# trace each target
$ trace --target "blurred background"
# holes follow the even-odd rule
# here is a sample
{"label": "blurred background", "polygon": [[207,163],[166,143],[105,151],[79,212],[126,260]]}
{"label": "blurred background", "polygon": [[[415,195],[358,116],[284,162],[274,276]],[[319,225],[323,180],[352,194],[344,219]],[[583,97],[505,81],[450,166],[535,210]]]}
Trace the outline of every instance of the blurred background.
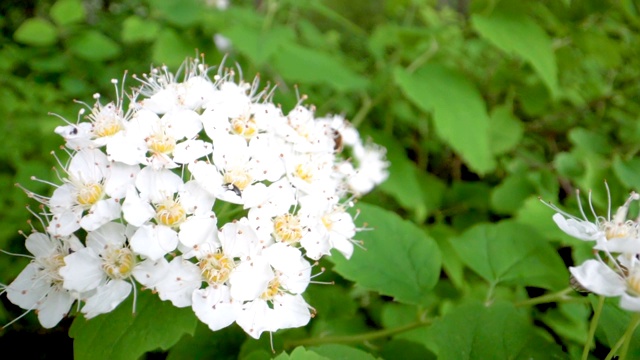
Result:
{"label": "blurred background", "polygon": [[[51,194],[51,186],[29,180],[31,176],[54,181],[56,160],[49,154],[64,143],[52,130],[63,122],[54,113],[75,123],[81,101],[93,105],[92,94],[101,93],[104,104],[116,94],[110,79],[126,79],[126,87],[138,85],[131,75],[148,72],[152,66],[166,65],[175,72],[186,57],[205,55],[206,64],[240,67],[248,82],[259,72],[263,84],[277,84],[275,100],[287,112],[297,103],[296,91],[308,95],[317,115],[344,114],[364,135],[387,147],[391,178],[363,200],[392,210],[430,232],[443,254],[442,297],[463,295],[471,280],[464,275],[465,264],[448,244],[457,235],[475,225],[511,219],[531,227],[555,248],[566,266],[587,259],[590,249],[571,241],[554,227],[549,209],[539,203],[538,197],[576,209],[575,189],[592,190],[594,206],[607,211],[606,179],[616,205],[633,189],[640,190],[640,101],[640,7],[632,0],[501,1],[497,0],[352,0],[256,0],[140,0],[118,1],[85,0],[1,1],[0,8],[0,248],[13,253],[26,253],[20,230],[29,231],[27,204],[35,206],[14,183],[41,194]],[[32,313],[0,331],[2,349],[19,348],[23,358],[45,358],[54,354],[72,357],[72,341],[67,335],[70,319],[51,330],[43,330]],[[586,330],[586,321],[578,320],[565,328],[539,317],[538,321],[568,353],[581,346],[570,334],[576,329]],[[29,260],[0,253],[0,283],[9,284]],[[23,313],[1,296],[0,324],[6,324]],[[565,284],[568,273],[561,273],[555,281]],[[160,350],[147,358],[163,358],[167,353]]]}

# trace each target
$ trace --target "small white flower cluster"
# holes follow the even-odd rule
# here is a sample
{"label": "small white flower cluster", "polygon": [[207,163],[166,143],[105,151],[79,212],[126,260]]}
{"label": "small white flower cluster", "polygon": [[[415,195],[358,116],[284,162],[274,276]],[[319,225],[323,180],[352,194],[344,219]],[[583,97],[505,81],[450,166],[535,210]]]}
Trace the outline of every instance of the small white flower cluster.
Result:
{"label": "small white flower cluster", "polygon": [[42,203],[45,233],[35,231],[26,238],[26,246],[33,259],[5,291],[9,300],[24,309],[36,311],[43,327],[54,327],[69,311],[75,300],[86,319],[111,311],[134,292],[134,308],[136,288],[149,289],[177,307],[191,307],[198,318],[215,331],[235,322],[256,339],[263,332],[306,325],[314,311],[301,296],[311,280],[312,263],[336,249],[348,258],[352,255],[357,228],[348,209],[356,198],[368,192],[388,176],[384,149],[361,139],[358,132],[341,116],[315,118],[313,109],[298,104],[287,116],[272,101],[273,90],[259,90],[257,79],[250,83],[235,80],[235,72],[220,68],[212,78],[210,69],[198,60],[186,61],[176,75],[161,67],[138,79],[142,85],[130,94],[131,106],[124,111],[124,90],[116,88],[117,101],[102,105],[98,96],[87,117],[82,110],[76,123],[58,127],[55,132],[65,138],[70,158],[59,174],[62,184],[56,186],[51,198],[27,192]]}
{"label": "small white flower cluster", "polygon": [[[611,217],[611,200],[609,195],[609,208],[607,216],[597,216],[591,201],[591,193],[589,193],[589,207],[594,217],[594,221],[589,221],[580,203],[581,218],[570,215],[549,204],[555,210],[559,212],[552,216],[559,228],[569,235],[580,240],[594,242],[593,246],[595,258],[587,260],[578,266],[569,268],[576,288],[592,292],[599,295],[610,297],[620,297],[620,306],[627,310],[640,312],[640,217],[632,220],[628,218],[629,208],[632,202],[640,199],[640,194],[632,192],[624,204]],[[578,192],[578,201],[580,197]]]}

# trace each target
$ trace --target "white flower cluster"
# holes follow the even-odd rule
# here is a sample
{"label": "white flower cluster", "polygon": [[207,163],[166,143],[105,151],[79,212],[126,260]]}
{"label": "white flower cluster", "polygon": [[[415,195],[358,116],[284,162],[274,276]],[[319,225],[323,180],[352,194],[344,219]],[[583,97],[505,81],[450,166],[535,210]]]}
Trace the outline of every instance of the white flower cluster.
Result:
{"label": "white flower cluster", "polygon": [[589,206],[594,217],[594,221],[589,221],[580,204],[582,219],[566,213],[551,205],[558,212],[552,217],[559,228],[569,235],[580,240],[593,242],[595,258],[587,260],[578,266],[569,268],[577,288],[592,292],[602,296],[615,297],[620,297],[620,306],[627,310],[640,312],[640,217],[632,220],[627,218],[631,203],[640,199],[640,194],[632,192],[624,204],[620,206],[612,218],[610,203],[607,216],[597,216],[591,201],[591,192],[589,196]]}
{"label": "white flower cluster", "polygon": [[27,192],[42,203],[45,232],[32,232],[25,241],[33,260],[5,290],[9,300],[24,309],[36,311],[43,327],[54,327],[69,311],[74,301],[87,319],[111,311],[133,293],[135,303],[136,288],[149,289],[177,307],[191,307],[198,318],[215,331],[235,322],[256,339],[263,332],[306,325],[314,311],[301,296],[310,282],[312,263],[335,249],[348,258],[352,255],[357,228],[348,209],[356,198],[368,192],[388,176],[384,148],[362,141],[357,131],[341,116],[316,118],[312,109],[299,104],[286,115],[271,102],[273,91],[259,88],[257,79],[250,83],[235,80],[234,71],[220,69],[210,78],[210,69],[198,60],[188,60],[176,75],[161,67],[139,79],[141,86],[132,90],[128,111],[123,110],[125,91],[116,87],[117,101],[102,105],[98,95],[89,115],[55,129],[65,140],[70,157],[59,174],[62,184],[56,186],[51,198]]}

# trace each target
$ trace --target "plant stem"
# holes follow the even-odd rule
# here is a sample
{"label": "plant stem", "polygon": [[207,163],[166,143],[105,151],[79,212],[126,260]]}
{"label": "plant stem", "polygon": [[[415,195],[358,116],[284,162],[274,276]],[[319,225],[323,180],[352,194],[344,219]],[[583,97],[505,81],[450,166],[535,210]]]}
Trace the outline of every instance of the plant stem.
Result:
{"label": "plant stem", "polygon": [[[631,320],[629,325],[627,329],[621,339],[623,341],[622,346],[618,359],[622,360],[626,359],[627,353],[634,333],[636,329],[640,323],[640,313],[635,313]],[[617,342],[620,343],[620,341]]]}
{"label": "plant stem", "polygon": [[437,41],[432,41],[429,48],[425,51],[412,62],[406,69],[407,72],[412,73],[414,72],[421,66],[437,53],[439,49],[439,45]]}
{"label": "plant stem", "polygon": [[621,337],[611,349],[605,360],[611,360],[621,346],[624,340],[624,336],[622,337]]}
{"label": "plant stem", "polygon": [[553,293],[543,295],[538,297],[532,298],[515,303],[515,306],[519,307],[522,306],[531,306],[546,303],[571,300],[573,298],[566,296],[574,290],[570,287],[569,287],[560,291]]}
{"label": "plant stem", "polygon": [[262,29],[265,32],[271,28],[275,14],[278,8],[278,4],[276,0],[268,0],[267,3],[267,12],[264,18]]}
{"label": "plant stem", "polygon": [[366,116],[370,111],[373,105],[373,104],[372,100],[368,97],[364,97],[362,102],[362,106],[352,120],[352,125],[357,128],[364,119]]}
{"label": "plant stem", "polygon": [[294,348],[298,346],[311,345],[318,345],[328,343],[347,343],[360,342],[387,337],[400,333],[424,326],[429,325],[432,321],[427,319],[399,327],[371,332],[363,334],[354,335],[334,336],[311,338],[296,340],[286,341],[284,345],[285,348]]}
{"label": "plant stem", "polygon": [[588,335],[587,340],[583,349],[582,360],[587,360],[590,350],[595,334],[600,315],[601,315],[605,299],[605,296],[600,296],[591,321]]}

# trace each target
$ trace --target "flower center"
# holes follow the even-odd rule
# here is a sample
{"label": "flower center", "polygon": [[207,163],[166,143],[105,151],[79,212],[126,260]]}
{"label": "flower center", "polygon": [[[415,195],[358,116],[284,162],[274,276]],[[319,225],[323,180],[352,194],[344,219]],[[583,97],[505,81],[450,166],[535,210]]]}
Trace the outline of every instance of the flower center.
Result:
{"label": "flower center", "polygon": [[157,153],[166,154],[170,154],[174,151],[176,144],[176,140],[172,137],[161,132],[162,133],[156,133],[147,138],[146,141],[148,147],[152,152]]}
{"label": "flower center", "polygon": [[636,271],[636,272],[631,274],[627,277],[627,281],[628,289],[632,294],[636,296],[640,296],[640,273]]}
{"label": "flower center", "polygon": [[298,164],[297,166],[296,164],[294,175],[308,183],[312,182],[314,176],[313,169],[311,166],[302,164]]}
{"label": "flower center", "polygon": [[239,117],[231,120],[231,128],[233,133],[241,136],[245,138],[245,139],[249,139],[256,135],[258,130],[257,125],[253,116],[247,118],[243,116]]}
{"label": "flower center", "polygon": [[94,204],[102,198],[103,192],[102,185],[98,183],[94,183],[88,184],[83,185],[78,188],[77,199],[78,204],[89,207]]}
{"label": "flower center", "polygon": [[108,249],[102,254],[103,262],[102,267],[109,277],[113,279],[123,279],[129,277],[135,264],[135,258],[133,252],[127,248],[117,248],[115,249]]}
{"label": "flower center", "polygon": [[165,201],[160,204],[156,206],[156,218],[159,223],[171,227],[175,227],[181,224],[186,218],[186,212],[182,205],[174,200],[170,199],[166,199]]}
{"label": "flower center", "polygon": [[639,234],[638,227],[636,223],[630,220],[620,223],[616,223],[612,221],[606,221],[600,225],[601,230],[604,231],[607,240],[610,240],[618,238],[628,238],[637,237]]}
{"label": "flower center", "polygon": [[253,179],[252,179],[251,175],[247,173],[244,169],[240,168],[236,168],[225,171],[223,178],[223,182],[226,184],[231,184],[236,186],[240,191],[244,190],[247,186],[251,184]]}
{"label": "flower center", "polygon": [[330,231],[332,229],[333,223],[333,222],[330,217],[330,214],[325,214],[327,215],[322,216],[321,220],[326,229]]}
{"label": "flower center", "polygon": [[120,119],[115,116],[109,117],[101,117],[93,124],[94,126],[93,133],[99,138],[104,137],[111,136],[117,133],[123,129],[122,123],[121,123]]}
{"label": "flower center", "polygon": [[275,217],[273,221],[274,225],[274,234],[276,239],[280,241],[288,244],[292,244],[298,242],[302,237],[303,232],[303,228],[298,217],[294,215],[288,213],[286,214]]}
{"label": "flower center", "polygon": [[232,259],[230,259],[220,252],[206,254],[205,258],[200,260],[198,264],[201,270],[203,278],[210,284],[223,284],[229,277],[231,272],[235,266],[235,264]]}
{"label": "flower center", "polygon": [[267,301],[271,300],[277,295],[280,293],[280,282],[278,278],[277,277],[270,281],[267,288],[260,296],[260,298]]}
{"label": "flower center", "polygon": [[37,261],[39,268],[42,277],[47,277],[50,281],[52,285],[58,288],[62,288],[64,280],[60,274],[59,276],[59,269],[65,265],[63,253],[56,253],[48,257],[37,258]]}

